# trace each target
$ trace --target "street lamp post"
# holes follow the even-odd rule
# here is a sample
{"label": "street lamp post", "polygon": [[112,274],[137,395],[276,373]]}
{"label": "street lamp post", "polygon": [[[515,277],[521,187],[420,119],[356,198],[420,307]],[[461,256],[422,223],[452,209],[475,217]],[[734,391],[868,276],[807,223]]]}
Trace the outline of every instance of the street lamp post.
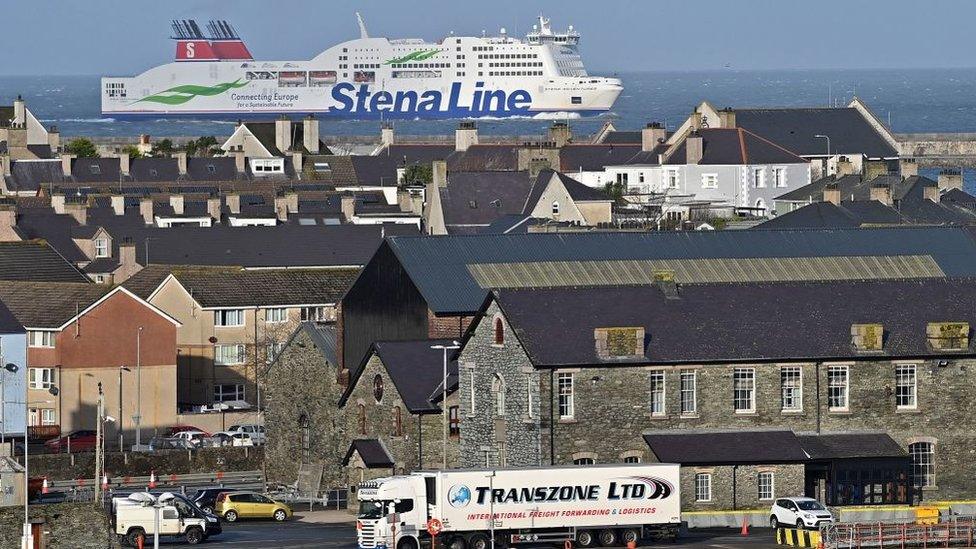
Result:
{"label": "street lamp post", "polygon": [[137,411],[133,418],[136,428],[136,446],[141,448],[141,363],[141,337],[144,327],[140,326],[137,332],[136,366],[137,380]]}
{"label": "street lamp post", "polygon": [[[8,427],[6,411],[5,385],[4,380],[7,372],[12,373],[16,373],[19,368],[16,364],[10,363],[6,363],[0,373],[0,424],[2,424],[2,429],[0,429],[0,446],[5,445],[5,433]],[[26,429],[26,416],[25,418],[25,431]],[[0,357],[0,362],[2,362],[2,357]]]}
{"label": "street lamp post", "polygon": [[813,137],[826,140],[827,153],[827,157],[826,161],[827,165],[826,167],[829,168],[829,161],[831,154],[830,139],[828,135],[821,134],[817,134]]}
{"label": "street lamp post", "polygon": [[[29,459],[28,430],[26,427],[26,420],[30,404],[29,398],[25,398],[23,402],[25,409],[25,426],[23,438],[24,442],[24,518],[22,537],[22,549],[33,549],[33,536],[32,529],[29,518]],[[53,396],[59,395],[59,388],[51,386],[47,391]],[[46,403],[51,401],[42,401]]]}
{"label": "street lamp post", "polygon": [[119,370],[118,393],[118,423],[119,447],[120,452],[124,451],[123,430],[123,424],[122,420],[123,416],[123,372],[131,372],[131,369],[123,365],[120,365]]}
{"label": "street lamp post", "polygon": [[450,345],[434,345],[429,348],[436,350],[442,350],[443,356],[442,402],[441,402],[443,425],[442,458],[442,469],[447,469],[448,423],[448,419],[449,411],[447,405],[447,388],[448,366],[448,350],[457,350],[460,346],[457,341],[452,341]]}

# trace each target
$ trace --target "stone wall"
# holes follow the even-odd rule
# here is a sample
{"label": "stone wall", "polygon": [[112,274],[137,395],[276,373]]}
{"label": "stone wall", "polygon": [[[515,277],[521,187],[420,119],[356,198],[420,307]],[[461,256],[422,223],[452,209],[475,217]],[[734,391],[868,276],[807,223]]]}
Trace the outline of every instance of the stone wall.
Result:
{"label": "stone wall", "polygon": [[[43,522],[39,527],[43,541],[40,546],[49,549],[113,549],[121,547],[111,527],[108,515],[101,507],[91,503],[63,503],[61,504],[35,505],[30,507],[30,516],[32,523]],[[9,548],[20,547],[23,521],[23,507],[18,507],[0,508],[0,547]]]}
{"label": "stone wall", "polygon": [[[220,471],[256,471],[262,469],[264,452],[263,447],[226,447],[222,448],[204,448],[196,450],[166,450],[148,453],[129,453],[107,452],[105,463],[106,473],[112,478],[120,476],[147,476],[154,471],[158,475],[201,473]],[[80,478],[90,479],[94,477],[94,452],[73,454],[53,454],[31,455],[29,471],[31,477],[46,477],[52,480],[68,480]]]}
{"label": "stone wall", "polygon": [[[680,475],[682,511],[703,511],[737,509],[768,509],[773,499],[760,500],[758,492],[758,473],[763,472],[772,472],[774,481],[774,497],[803,495],[804,486],[804,467],[801,463],[788,465],[767,465],[696,467],[681,467]],[[698,473],[711,474],[711,501],[696,501],[695,481]],[[733,484],[735,494],[733,498]]]}

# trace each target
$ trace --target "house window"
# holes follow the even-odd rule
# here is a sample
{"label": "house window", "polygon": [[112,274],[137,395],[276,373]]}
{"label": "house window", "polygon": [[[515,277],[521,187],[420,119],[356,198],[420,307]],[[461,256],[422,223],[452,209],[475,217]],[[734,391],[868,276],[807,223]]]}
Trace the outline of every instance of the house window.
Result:
{"label": "house window", "polygon": [[99,238],[94,240],[94,253],[96,258],[104,258],[109,257],[108,240],[104,238]]}
{"label": "house window", "polygon": [[395,406],[393,409],[393,419],[394,427],[393,431],[392,436],[397,437],[403,436],[402,412],[400,406]]}
{"label": "house window", "polygon": [[266,323],[282,323],[288,321],[288,312],[287,308],[280,307],[282,308],[270,308],[266,310]]}
{"label": "house window", "polygon": [[702,188],[711,189],[717,189],[718,174],[702,174],[701,178],[702,180]]}
{"label": "house window", "polygon": [[215,384],[213,387],[213,398],[215,402],[242,401],[245,400],[245,389],[243,384]]}
{"label": "house window", "polygon": [[31,347],[40,347],[53,348],[55,345],[55,332],[47,331],[29,331],[28,335],[29,345]]}
{"label": "house window", "polygon": [[311,451],[310,444],[310,423],[307,414],[302,413],[299,418],[299,424],[301,437],[302,459],[302,463],[308,463],[310,460]]}
{"label": "house window", "polygon": [[750,413],[755,412],[755,368],[735,368],[733,372],[733,389],[734,409],[736,413]]}
{"label": "house window", "polygon": [[502,320],[500,317],[496,317],[494,323],[494,345],[504,345],[504,325]]}
{"label": "house window", "polygon": [[215,311],[215,326],[220,327],[239,327],[244,326],[244,311],[241,309],[230,309],[228,310],[221,310]]}
{"label": "house window", "polygon": [[625,463],[630,464],[634,464],[639,463],[641,462],[640,457],[641,456],[628,456],[623,459],[624,464]]}
{"label": "house window", "polygon": [[638,182],[640,183],[644,183],[645,181],[645,174],[642,170],[641,172],[638,172]]}
{"label": "house window", "polygon": [[596,461],[592,458],[587,457],[585,458],[578,458],[573,460],[574,465],[594,465]]}
{"label": "house window", "polygon": [[849,384],[849,368],[845,365],[840,366],[830,366],[827,373],[828,379],[827,397],[828,409],[832,411],[844,411],[848,410],[849,404],[848,394]]}
{"label": "house window", "polygon": [[449,409],[449,416],[448,420],[449,424],[449,436],[454,437],[458,437],[460,433],[460,425],[459,406],[450,406]]}
{"label": "house window", "polygon": [[374,376],[373,387],[373,393],[374,399],[377,404],[381,403],[383,398],[384,392],[384,380],[381,374],[377,374]]}
{"label": "house window", "polygon": [[667,170],[665,173],[665,179],[666,187],[670,189],[678,189],[678,174],[677,170]]}
{"label": "house window", "polygon": [[55,410],[51,408],[46,408],[44,409],[40,409],[40,417],[41,425],[56,425]]}
{"label": "house window", "polygon": [[574,418],[574,381],[572,373],[559,373],[557,376],[558,402],[559,414],[560,418]]}
{"label": "house window", "polygon": [[765,188],[765,183],[764,172],[763,168],[755,168],[753,174],[754,172],[754,188]]}
{"label": "house window", "polygon": [[285,346],[285,342],[271,342],[266,344],[265,353],[266,351],[266,362],[270,363],[274,361],[283,350]]}
{"label": "house window", "polygon": [[665,416],[665,373],[661,370],[655,370],[650,373],[650,410],[652,416]]}
{"label": "house window", "polygon": [[526,416],[530,419],[535,419],[534,406],[534,398],[531,383],[526,383]]}
{"label": "house window", "polygon": [[331,307],[323,306],[317,307],[304,307],[301,311],[301,320],[304,322],[310,321],[317,322],[328,322],[334,320]]}
{"label": "house window", "polygon": [[695,502],[709,502],[712,500],[711,479],[711,473],[697,473],[695,476]]}
{"label": "house window", "polygon": [[475,372],[472,368],[469,373],[470,389],[470,413],[474,413],[476,408],[475,403],[476,405],[475,378]]}
{"label": "house window", "polygon": [[364,404],[358,404],[358,431],[360,435],[365,435],[367,431],[366,424],[366,408]]}
{"label": "house window", "polygon": [[28,373],[29,387],[32,389],[48,389],[54,386],[54,380],[55,372],[54,368],[29,368]]}
{"label": "house window", "polygon": [[94,275],[93,279],[96,284],[101,284],[105,283],[106,277],[105,279],[105,275],[99,274],[95,275]]}
{"label": "house window", "polygon": [[802,410],[802,371],[800,367],[785,367],[781,369],[781,407],[782,411],[786,411],[793,412]]}
{"label": "house window", "polygon": [[551,208],[552,214],[554,217],[559,216],[560,210],[559,212],[560,208],[558,201],[553,201],[552,204]]}
{"label": "house window", "polygon": [[900,365],[896,366],[896,388],[895,392],[896,400],[896,405],[898,409],[915,409],[917,406],[917,378],[916,365]]}
{"label": "house window", "polygon": [[774,186],[778,188],[786,188],[786,177],[785,168],[773,168]]}
{"label": "house window", "polygon": [[697,375],[695,370],[687,370],[680,373],[680,411],[681,415],[693,415],[697,413]]}
{"label": "house window", "polygon": [[232,344],[228,345],[216,345],[214,352],[214,362],[218,365],[226,365],[241,364],[245,362],[246,355],[244,344]]}
{"label": "house window", "polygon": [[758,492],[758,499],[761,501],[774,499],[774,473],[770,471],[758,472],[757,482]]}
{"label": "house window", "polygon": [[498,417],[504,417],[506,412],[505,391],[505,384],[503,378],[497,373],[493,375],[492,386],[492,391],[495,397],[495,415]]}
{"label": "house window", "polygon": [[930,442],[917,442],[909,445],[909,452],[913,467],[914,487],[929,487],[935,485],[934,448],[934,443]]}

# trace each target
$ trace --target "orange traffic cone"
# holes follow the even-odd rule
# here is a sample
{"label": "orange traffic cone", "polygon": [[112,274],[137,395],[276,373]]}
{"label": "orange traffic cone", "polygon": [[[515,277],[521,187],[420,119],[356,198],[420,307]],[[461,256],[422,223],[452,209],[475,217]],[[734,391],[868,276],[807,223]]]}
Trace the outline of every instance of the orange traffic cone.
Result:
{"label": "orange traffic cone", "polygon": [[156,477],[154,471],[151,471],[151,473],[148,485],[149,489],[155,489],[156,487]]}
{"label": "orange traffic cone", "polygon": [[103,475],[102,484],[101,482],[102,490],[104,491],[108,489],[109,485],[109,480],[107,476],[108,475]]}
{"label": "orange traffic cone", "polygon": [[743,517],[742,526],[740,534],[742,536],[748,536],[749,534],[749,525],[748,518],[745,514]]}
{"label": "orange traffic cone", "polygon": [[42,487],[42,491],[41,489],[42,494],[48,494],[49,492],[49,486],[48,481],[46,477],[43,478]]}
{"label": "orange traffic cone", "polygon": [[627,549],[636,549],[637,545],[635,541],[628,541],[627,544]]}

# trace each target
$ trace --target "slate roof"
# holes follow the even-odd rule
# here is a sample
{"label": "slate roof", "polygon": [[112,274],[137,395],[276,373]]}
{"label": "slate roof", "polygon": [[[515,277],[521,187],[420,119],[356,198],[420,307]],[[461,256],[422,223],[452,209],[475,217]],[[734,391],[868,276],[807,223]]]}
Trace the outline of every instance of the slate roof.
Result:
{"label": "slate roof", "polygon": [[0,334],[22,334],[26,331],[22,324],[18,321],[12,312],[0,300]]}
{"label": "slate roof", "polygon": [[905,223],[904,219],[898,211],[877,201],[855,201],[853,202],[842,202],[839,206],[829,202],[815,202],[792,211],[781,214],[758,225],[753,229],[841,228],[855,228],[867,225],[895,225]]}
{"label": "slate roof", "polygon": [[352,457],[354,452],[358,453],[367,468],[392,468],[394,465],[394,460],[380,440],[376,439],[356,439],[352,441],[342,462],[344,466],[348,465]]}
{"label": "slate roof", "polygon": [[499,217],[487,226],[480,230],[478,234],[509,234],[513,233],[518,234],[524,234],[528,232],[529,222],[532,218],[524,214],[512,214]]}
{"label": "slate roof", "polygon": [[11,122],[14,118],[14,109],[13,105],[0,105],[0,128],[6,128],[10,127]]}
{"label": "slate roof", "polygon": [[155,288],[151,286],[165,272],[172,274],[203,308],[256,307],[335,304],[358,273],[358,269],[267,269],[245,270],[235,267],[209,267],[152,265],[142,270],[125,283],[126,288],[145,299]]}
{"label": "slate roof", "polygon": [[609,201],[611,200],[603,190],[590,187],[565,174],[559,172],[555,172],[557,176],[565,188],[570,196],[575,201]]}
{"label": "slate roof", "polygon": [[937,186],[937,182],[922,176],[912,176],[905,178],[895,175],[883,175],[870,180],[863,180],[860,175],[846,175],[838,177],[831,175],[778,196],[775,200],[782,201],[806,202],[823,200],[823,192],[827,185],[835,184],[840,192],[842,201],[850,201],[869,200],[871,187],[878,184],[884,184],[890,187],[893,201],[900,201],[907,198],[922,199],[924,186]]}
{"label": "slate roof", "polygon": [[[742,128],[719,129],[719,128],[699,130],[703,148],[702,157],[698,164],[703,165],[785,164],[802,164],[808,161],[781,146]],[[683,165],[687,163],[686,156],[687,138],[678,144],[674,151],[664,162],[669,165]]]}
{"label": "slate roof", "polygon": [[83,310],[112,290],[110,286],[98,284],[45,282],[22,282],[0,281],[0,299],[14,315],[21,324],[28,328],[57,328],[75,316],[78,311]]}
{"label": "slate roof", "polygon": [[835,459],[891,458],[889,457],[907,458],[908,454],[902,447],[887,434],[882,432],[852,432],[846,433],[797,434],[800,444],[812,460]]}
{"label": "slate roof", "polygon": [[616,145],[621,144],[640,144],[642,141],[642,131],[622,131],[616,130],[614,131],[608,132],[601,142],[604,144],[612,144]]}
{"label": "slate roof", "polygon": [[[864,356],[851,346],[851,324],[882,323],[885,334],[883,349],[871,357],[944,357],[948,351],[931,348],[926,336],[927,322],[967,322],[976,327],[976,278],[905,280],[679,285],[676,299],[657,286],[614,286],[583,288],[495,289],[494,297],[536,368],[573,367],[580,365],[725,363],[754,361],[859,359]],[[645,335],[643,356],[607,361],[596,355],[594,329],[621,326],[644,327]],[[783,307],[783,303],[802,303],[804,307]],[[748,315],[728,314],[732,311],[748,311]],[[972,354],[972,347],[960,354]]]}
{"label": "slate roof", "polygon": [[301,329],[306,331],[329,364],[334,365],[338,365],[337,350],[337,335],[335,325],[316,322],[307,321],[301,323]]}
{"label": "slate roof", "polygon": [[478,311],[488,291],[478,286],[467,265],[480,263],[517,263],[547,261],[579,261],[645,259],[807,257],[872,256],[930,254],[948,276],[976,276],[976,243],[969,232],[960,228],[916,227],[863,229],[736,231],[695,231],[636,233],[595,232],[591,233],[458,235],[427,237],[389,237],[383,246],[389,246],[434,313],[469,313]]}
{"label": "slate roof", "polygon": [[677,463],[683,465],[716,465],[794,463],[807,461],[807,456],[794,432],[786,430],[740,430],[725,431],[657,431],[645,433],[643,437],[651,451],[661,463]]}
{"label": "slate roof", "polygon": [[562,147],[559,152],[560,164],[560,171],[569,174],[579,171],[602,171],[605,166],[621,165],[642,150],[639,142],[635,145],[591,144],[572,144]]}
{"label": "slate roof", "polygon": [[25,241],[23,242],[0,242],[0,280],[47,282],[67,282],[90,283],[89,279],[48,244],[40,241]]}
{"label": "slate roof", "polygon": [[116,258],[107,257],[105,258],[97,258],[86,265],[81,269],[86,273],[97,274],[112,273],[120,266],[120,262]]}
{"label": "slate roof", "polygon": [[503,172],[469,172],[449,173],[447,186],[438,189],[445,224],[451,233],[465,226],[485,226],[503,215],[522,213],[533,182],[526,172],[501,171]]}
{"label": "slate roof", "polygon": [[831,141],[831,154],[864,154],[871,158],[888,158],[897,157],[898,153],[870,124],[855,108],[784,108],[780,109],[735,109],[736,125],[746,129],[802,156],[826,156],[826,144],[824,139],[813,137],[817,135],[828,135]]}
{"label": "slate roof", "polygon": [[60,160],[16,160],[11,163],[11,175],[5,178],[7,187],[12,193],[24,192],[35,193],[44,185],[53,183],[60,184],[64,178]]}
{"label": "slate roof", "polygon": [[[452,340],[446,339],[432,339],[430,340],[396,341],[375,342],[372,347],[372,352],[367,354],[362,365],[357,369],[338,405],[343,406],[359,382],[370,356],[374,353],[378,356],[410,414],[440,413],[440,408],[430,401],[433,393],[443,385],[443,351],[430,348],[435,345],[449,345]],[[449,353],[448,376],[456,377],[459,372],[456,357]]]}

